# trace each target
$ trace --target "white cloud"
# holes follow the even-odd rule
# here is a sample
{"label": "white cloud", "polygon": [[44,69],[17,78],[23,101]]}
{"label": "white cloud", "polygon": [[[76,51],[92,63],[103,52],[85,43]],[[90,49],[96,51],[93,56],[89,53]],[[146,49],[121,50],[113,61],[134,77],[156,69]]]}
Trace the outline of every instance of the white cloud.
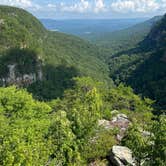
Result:
{"label": "white cloud", "polygon": [[100,12],[105,11],[106,8],[105,7],[104,0],[95,0],[95,4],[94,11],[96,13]]}
{"label": "white cloud", "polygon": [[60,3],[55,5],[56,4],[48,4],[47,6],[51,8],[58,9],[59,11],[66,12],[70,12],[83,13],[87,12],[92,13],[92,12],[97,13],[101,12],[106,11],[106,7],[104,1],[105,0],[80,0],[80,1],[70,5],[63,2]]}
{"label": "white cloud", "polygon": [[47,6],[49,8],[56,8],[57,6],[57,5],[49,3]]}
{"label": "white cloud", "polygon": [[31,0],[0,0],[0,4],[4,5],[15,6],[21,7],[24,8],[32,7],[33,5]]}
{"label": "white cloud", "polygon": [[138,12],[142,13],[151,12],[158,10],[160,7],[160,3],[155,0],[118,0],[114,2],[111,5],[111,9],[117,12],[127,13],[128,12]]}
{"label": "white cloud", "polygon": [[70,13],[75,14],[73,13],[79,14],[79,13],[83,14],[87,14],[92,15],[90,14],[96,15],[104,13],[107,13],[108,15],[115,14],[120,15],[124,13],[128,13],[127,14],[131,13],[132,15],[147,14],[156,13],[154,14],[160,13],[162,13],[166,12],[166,0],[79,0],[71,2],[61,1],[59,2],[55,0],[49,1],[45,1],[45,3],[41,3],[34,0],[0,0],[0,4],[13,6],[20,7],[32,12],[32,13],[40,15],[44,14],[45,15],[54,15],[62,13],[62,16],[65,12],[65,14]]}
{"label": "white cloud", "polygon": [[66,3],[61,3],[60,5],[60,9],[65,12],[74,12],[83,13],[89,10],[87,9],[90,9],[90,4],[88,0],[80,0],[80,2],[70,5],[64,4]]}
{"label": "white cloud", "polygon": [[166,0],[162,0],[161,3],[161,7],[166,13]]}
{"label": "white cloud", "polygon": [[41,7],[40,5],[35,3],[31,0],[0,0],[0,5],[5,5],[18,7],[26,9],[30,9],[32,11],[36,11],[40,9],[42,9],[42,5]]}

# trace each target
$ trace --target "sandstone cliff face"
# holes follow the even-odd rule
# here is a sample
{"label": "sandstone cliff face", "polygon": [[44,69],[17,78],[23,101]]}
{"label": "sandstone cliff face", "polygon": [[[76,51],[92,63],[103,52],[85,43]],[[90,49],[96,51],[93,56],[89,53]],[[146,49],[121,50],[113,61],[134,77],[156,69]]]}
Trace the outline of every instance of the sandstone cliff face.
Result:
{"label": "sandstone cliff face", "polygon": [[11,64],[9,65],[8,66],[8,75],[6,77],[0,78],[0,82],[2,86],[14,85],[21,86],[27,86],[37,81],[38,80],[42,81],[43,77],[43,75],[42,70],[40,64],[37,71],[31,73],[27,73],[21,74],[16,71],[17,64]]}

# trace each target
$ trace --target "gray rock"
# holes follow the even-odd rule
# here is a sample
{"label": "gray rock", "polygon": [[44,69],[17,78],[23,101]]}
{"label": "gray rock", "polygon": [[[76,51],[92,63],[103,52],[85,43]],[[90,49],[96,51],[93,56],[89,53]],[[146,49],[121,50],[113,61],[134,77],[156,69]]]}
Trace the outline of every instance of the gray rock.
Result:
{"label": "gray rock", "polygon": [[123,138],[127,129],[131,123],[127,116],[124,114],[118,114],[114,116],[111,121],[105,120],[106,119],[99,120],[98,125],[104,128],[105,129],[111,129],[118,128],[119,130],[119,132],[116,137],[117,139],[117,141],[121,141]]}
{"label": "gray rock", "polygon": [[5,22],[4,21],[4,19],[0,19],[0,23],[2,26]]}
{"label": "gray rock", "polygon": [[12,65],[8,65],[9,71],[9,75],[10,79],[14,80],[15,78],[15,70],[16,64],[10,64]]}
{"label": "gray rock", "polygon": [[141,133],[143,137],[147,137],[147,138],[154,135],[153,134],[153,133],[150,132],[142,129],[140,128],[139,130]]}
{"label": "gray rock", "polygon": [[124,166],[129,165],[133,166],[137,165],[135,163],[135,161],[132,155],[132,151],[128,148],[123,146],[113,146],[111,153],[110,158],[111,163],[115,165],[116,166]]}
{"label": "gray rock", "polygon": [[106,129],[112,129],[113,127],[111,124],[111,122],[107,120],[103,119],[98,121],[98,125],[105,128]]}
{"label": "gray rock", "polygon": [[127,129],[131,123],[127,116],[124,114],[117,114],[114,118],[113,116],[111,123],[112,127],[115,127],[113,128],[117,127],[119,129],[119,133],[117,135],[117,140],[120,141],[122,140],[124,136]]}
{"label": "gray rock", "polygon": [[38,80],[42,81],[43,77],[42,69],[41,65],[38,66],[38,70],[31,73],[26,73],[22,74],[20,73],[18,74],[16,70],[16,68],[17,64],[10,64],[6,67],[8,67],[9,72],[7,76],[6,77],[2,77],[2,79],[0,76],[0,81],[4,87],[10,85],[15,85],[20,86],[20,87],[29,85],[37,81]]}

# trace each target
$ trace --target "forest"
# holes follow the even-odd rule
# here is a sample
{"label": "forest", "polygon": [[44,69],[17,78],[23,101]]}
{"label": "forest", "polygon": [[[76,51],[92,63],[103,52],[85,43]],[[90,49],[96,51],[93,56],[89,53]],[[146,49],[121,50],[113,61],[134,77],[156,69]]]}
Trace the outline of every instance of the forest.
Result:
{"label": "forest", "polygon": [[[78,37],[58,32],[49,31],[41,24],[39,20],[25,10],[13,7],[4,6],[0,6],[0,165],[5,166],[121,166],[127,165],[136,166],[166,166],[166,115],[165,117],[166,106],[166,14],[162,17],[156,17],[150,20],[127,29],[118,31],[112,35],[97,39],[95,41],[87,41]],[[132,39],[129,37],[134,34]]]}

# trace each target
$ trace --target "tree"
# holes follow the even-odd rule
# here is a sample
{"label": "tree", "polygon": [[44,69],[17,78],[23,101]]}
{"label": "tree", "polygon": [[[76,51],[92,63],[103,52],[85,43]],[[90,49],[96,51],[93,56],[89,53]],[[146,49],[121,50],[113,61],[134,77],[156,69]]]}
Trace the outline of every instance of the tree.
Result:
{"label": "tree", "polygon": [[76,78],[75,81],[75,85],[74,89],[73,89],[66,91],[64,101],[66,104],[66,110],[68,119],[72,122],[72,129],[78,139],[83,140],[89,138],[93,131],[101,114],[101,112],[102,100],[98,91],[93,83],[93,80],[90,81],[89,78],[80,78],[82,79]]}
{"label": "tree", "polygon": [[51,151],[51,145],[49,141],[45,138],[50,122],[48,113],[52,110],[47,104],[33,100],[32,96],[24,90],[17,89],[16,87],[10,87],[8,88],[0,88],[0,122],[1,126],[0,133],[0,165],[27,165],[32,165],[36,166],[43,165],[48,161]]}
{"label": "tree", "polygon": [[52,114],[52,123],[49,129],[49,132],[47,138],[48,136],[51,141],[52,147],[53,152],[51,156],[51,164],[56,165],[72,165],[70,166],[77,164],[81,162],[80,154],[79,154],[77,145],[75,140],[76,138],[72,131],[71,127],[71,123],[67,118],[66,112],[62,111],[57,111]]}
{"label": "tree", "polygon": [[148,139],[142,136],[142,134],[139,128],[135,123],[134,125],[129,128],[126,134],[126,135],[122,141],[122,145],[124,145],[130,148],[131,150],[132,148],[133,153],[136,158],[138,165],[140,166],[142,161],[143,161],[144,159],[145,161],[148,156]]}
{"label": "tree", "polygon": [[151,146],[150,150],[151,156],[150,164],[154,166],[157,165],[159,165],[164,166],[166,163],[166,131],[165,133],[166,129],[166,117],[165,115],[161,115],[157,121],[155,121],[152,127],[151,131],[154,135],[152,136],[151,141],[154,143]]}
{"label": "tree", "polygon": [[124,138],[122,143],[126,146],[132,149],[133,152],[137,160],[139,165],[144,161],[145,165],[150,166],[154,166],[159,165],[164,166],[166,163],[166,132],[165,134],[166,128],[166,119],[165,115],[161,115],[157,120],[153,121],[152,121],[151,125],[147,126],[149,127],[149,134],[148,136],[144,136],[143,133],[138,125],[134,125],[130,128],[126,134],[126,137]]}

